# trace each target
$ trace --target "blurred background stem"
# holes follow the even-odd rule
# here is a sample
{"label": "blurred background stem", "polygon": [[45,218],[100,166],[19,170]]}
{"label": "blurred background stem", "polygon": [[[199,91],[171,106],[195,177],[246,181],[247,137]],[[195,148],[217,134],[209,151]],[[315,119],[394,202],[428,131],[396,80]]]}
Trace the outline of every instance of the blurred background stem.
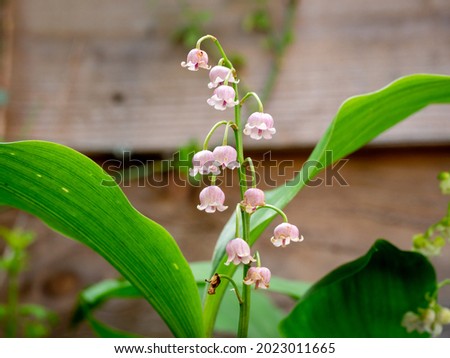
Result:
{"label": "blurred background stem", "polygon": [[18,308],[19,286],[18,277],[19,279],[20,263],[20,257],[22,256],[20,252],[17,248],[12,248],[11,264],[7,272],[8,278],[7,293],[8,291],[7,306],[6,316],[5,331],[5,337],[10,338],[17,337],[18,317]]}

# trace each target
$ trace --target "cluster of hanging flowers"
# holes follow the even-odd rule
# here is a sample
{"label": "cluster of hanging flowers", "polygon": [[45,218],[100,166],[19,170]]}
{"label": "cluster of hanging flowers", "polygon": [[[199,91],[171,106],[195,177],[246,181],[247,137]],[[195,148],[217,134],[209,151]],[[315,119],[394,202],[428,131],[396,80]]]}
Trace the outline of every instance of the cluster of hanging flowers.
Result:
{"label": "cluster of hanging flowers", "polygon": [[407,332],[416,331],[420,333],[428,333],[434,337],[438,336],[442,333],[443,325],[447,325],[450,324],[450,309],[439,305],[435,300],[431,300],[428,307],[424,308],[418,308],[417,312],[408,311],[403,317],[402,322],[402,326],[406,328]]}
{"label": "cluster of hanging flowers", "polygon": [[[208,213],[220,212],[229,208],[225,204],[225,195],[221,188],[215,184],[216,176],[226,169],[232,170],[248,164],[253,173],[253,185],[245,190],[241,202],[236,205],[236,237],[228,242],[226,246],[226,251],[228,258],[225,265],[249,265],[242,283],[264,289],[268,288],[271,276],[270,269],[261,266],[259,253],[252,255],[249,243],[240,234],[239,223],[245,215],[251,215],[260,209],[273,209],[284,218],[284,222],[275,228],[271,241],[275,247],[284,247],[293,242],[299,242],[303,240],[298,228],[290,223],[282,210],[265,202],[264,192],[256,187],[254,168],[250,158],[243,159],[243,152],[241,144],[239,154],[235,147],[228,145],[228,131],[231,127],[236,133],[236,141],[244,135],[256,140],[264,139],[269,140],[276,133],[273,117],[263,111],[263,106],[258,96],[253,92],[248,92],[240,101],[237,92],[239,80],[231,63],[226,56],[216,38],[210,35],[202,37],[197,43],[197,47],[188,53],[186,62],[182,61],[181,66],[191,71],[197,71],[203,69],[209,70],[209,79],[208,88],[213,90],[211,97],[206,100],[207,104],[220,112],[236,106],[241,106],[252,95],[258,103],[260,109],[249,116],[244,127],[240,122],[240,118],[233,121],[222,121],[215,124],[210,131],[204,142],[203,149],[195,154],[193,158],[193,166],[190,170],[190,176],[203,175],[210,176],[210,185],[204,188],[200,193],[199,197],[200,203],[197,208]],[[199,48],[204,39],[209,39],[216,43],[223,57],[219,61],[217,65],[212,67],[208,64],[209,58],[207,53]],[[221,126],[225,126],[223,143],[211,150],[209,146],[209,140],[213,133]],[[211,280],[209,293],[213,294],[220,281],[221,274],[215,274]]]}

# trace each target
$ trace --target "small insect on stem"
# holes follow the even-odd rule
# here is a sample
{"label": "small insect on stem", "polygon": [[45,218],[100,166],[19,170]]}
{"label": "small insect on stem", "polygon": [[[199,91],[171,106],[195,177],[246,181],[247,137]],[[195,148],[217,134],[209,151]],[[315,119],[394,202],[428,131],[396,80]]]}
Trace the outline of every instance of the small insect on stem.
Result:
{"label": "small insect on stem", "polygon": [[220,285],[221,281],[219,274],[215,273],[210,280],[206,279],[205,278],[205,282],[209,283],[208,294],[210,295],[214,295],[215,293],[216,288]]}

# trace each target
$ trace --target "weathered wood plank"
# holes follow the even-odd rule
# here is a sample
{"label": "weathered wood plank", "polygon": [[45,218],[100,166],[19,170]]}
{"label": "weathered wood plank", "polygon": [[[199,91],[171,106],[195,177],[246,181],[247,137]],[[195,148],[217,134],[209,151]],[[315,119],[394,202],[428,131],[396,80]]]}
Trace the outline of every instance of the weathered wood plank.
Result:
{"label": "weathered wood plank", "polygon": [[[125,148],[143,152],[157,152],[175,149],[192,138],[201,140],[215,121],[229,118],[231,114],[214,111],[205,102],[209,94],[206,72],[192,73],[184,70],[178,65],[185,57],[185,51],[172,45],[167,37],[180,12],[175,1],[129,1],[125,7],[121,1],[20,0],[11,105],[7,133],[9,139],[35,138],[57,141],[87,152],[108,152]],[[289,49],[273,96],[265,109],[275,117],[278,132],[271,143],[248,141],[248,148],[263,148],[310,147],[317,141],[333,117],[342,101],[350,96],[378,89],[400,76],[416,72],[450,74],[450,2],[413,0],[379,1],[370,4],[355,0],[332,2],[324,0],[302,0],[298,13],[295,44]],[[209,30],[220,37],[225,47],[246,55],[249,65],[241,73],[244,82],[256,90],[261,88],[269,61],[257,37],[242,32],[240,24],[249,6],[237,1],[214,0],[207,3],[195,2],[213,11],[215,20],[209,26]],[[449,107],[443,106],[429,109],[387,133],[376,141],[380,144],[423,144],[450,143]]]}
{"label": "weathered wood plank", "polygon": [[8,92],[10,87],[12,67],[13,43],[14,24],[13,15],[14,11],[13,10],[14,3],[11,1],[5,1],[0,3],[0,141],[6,135],[6,112],[8,97],[9,97]]}

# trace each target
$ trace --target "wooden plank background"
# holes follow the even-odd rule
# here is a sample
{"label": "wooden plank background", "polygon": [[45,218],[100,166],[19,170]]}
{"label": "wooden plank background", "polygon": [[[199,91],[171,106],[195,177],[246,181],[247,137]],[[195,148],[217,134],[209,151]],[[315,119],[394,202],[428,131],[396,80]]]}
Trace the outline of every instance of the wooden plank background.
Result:
{"label": "wooden plank background", "polygon": [[[111,152],[126,149],[142,152],[170,152],[193,138],[201,141],[214,122],[231,117],[231,112],[219,113],[205,103],[211,91],[207,88],[207,72],[193,73],[182,69],[179,64],[185,59],[186,51],[170,42],[169,35],[179,21],[180,9],[177,1],[156,1],[132,0],[125,2],[118,0],[16,0],[15,40],[11,95],[6,132],[7,140],[40,139],[56,141],[89,153]],[[272,98],[265,108],[275,119],[278,132],[272,141],[248,141],[248,149],[310,147],[318,140],[333,117],[342,101],[351,96],[378,89],[400,76],[417,72],[450,74],[450,0],[381,0],[377,1],[339,0],[302,0],[296,15],[295,42],[288,51]],[[192,8],[211,10],[214,19],[207,26],[209,32],[218,35],[226,49],[244,54],[248,64],[240,74],[243,83],[256,91],[260,90],[269,65],[269,59],[261,43],[261,37],[243,32],[241,23],[255,3],[233,0],[192,1]],[[377,140],[380,145],[450,144],[449,106],[437,106],[428,109],[385,134]],[[280,21],[284,0],[273,3],[273,15]]]}
{"label": "wooden plank background", "polygon": [[13,7],[11,2],[2,1],[0,4],[0,141],[4,138],[6,130],[6,111],[8,99],[8,90],[10,87],[12,67],[13,37],[14,32]]}

